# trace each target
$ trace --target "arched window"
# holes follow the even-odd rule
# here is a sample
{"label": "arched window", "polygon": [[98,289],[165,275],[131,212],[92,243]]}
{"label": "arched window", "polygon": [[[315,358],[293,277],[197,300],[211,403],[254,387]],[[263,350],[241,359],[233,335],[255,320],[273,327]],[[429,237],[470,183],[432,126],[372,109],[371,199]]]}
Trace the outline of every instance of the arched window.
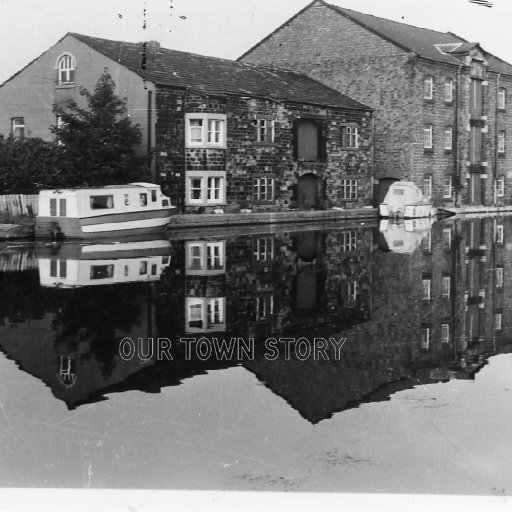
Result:
{"label": "arched window", "polygon": [[72,55],[68,54],[64,54],[59,57],[57,62],[58,78],[58,84],[73,84],[75,80],[76,61]]}

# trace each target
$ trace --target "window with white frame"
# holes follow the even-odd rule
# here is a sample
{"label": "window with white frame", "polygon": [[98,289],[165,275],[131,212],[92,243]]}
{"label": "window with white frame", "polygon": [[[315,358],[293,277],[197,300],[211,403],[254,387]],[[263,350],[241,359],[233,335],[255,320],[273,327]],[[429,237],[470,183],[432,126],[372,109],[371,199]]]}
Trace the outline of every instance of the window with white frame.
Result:
{"label": "window with white frame", "polygon": [[503,175],[499,176],[495,179],[495,184],[496,196],[499,197],[503,197],[505,194],[505,179]]}
{"label": "window with white frame", "polygon": [[421,329],[421,349],[424,350],[428,350],[430,346],[430,329],[429,327],[425,327]]}
{"label": "window with white frame", "polygon": [[357,231],[343,231],[340,233],[341,237],[340,242],[340,247],[343,252],[355,251],[357,247]]}
{"label": "window with white frame", "polygon": [[494,318],[494,326],[496,331],[501,331],[502,329],[502,313],[495,313]]}
{"label": "window with white frame", "polygon": [[425,301],[430,301],[431,297],[431,279],[429,278],[423,278],[422,281],[422,300]]}
{"label": "window with white frame", "polygon": [[495,284],[496,288],[501,289],[503,288],[503,283],[504,271],[503,267],[500,266],[495,268]]}
{"label": "window with white frame", "polygon": [[441,343],[449,343],[450,339],[450,325],[447,323],[443,323],[441,326]]}
{"label": "window with white frame", "polygon": [[341,126],[342,140],[342,146],[346,148],[354,149],[358,149],[358,127],[354,126]]}
{"label": "window with white frame", "polygon": [[504,240],[504,228],[503,224],[496,224],[495,226],[494,235],[494,239],[495,243],[503,244]]}
{"label": "window with white frame", "polygon": [[357,199],[358,195],[358,183],[357,179],[341,179],[341,199],[349,200],[350,199]]}
{"label": "window with white frame", "polygon": [[225,171],[195,171],[186,173],[186,205],[219,205],[225,203]]}
{"label": "window with white frame", "polygon": [[261,143],[273,143],[275,136],[275,121],[271,119],[262,118],[258,118],[254,120],[254,124],[256,132],[256,142]]}
{"label": "window with white frame", "polygon": [[422,191],[423,195],[427,198],[431,198],[432,196],[432,186],[433,178],[431,174],[429,174],[424,176],[422,186]]}
{"label": "window with white frame", "polygon": [[448,175],[444,177],[443,192],[443,198],[447,199],[451,199],[453,194],[453,177],[452,175]]}
{"label": "window with white frame", "polygon": [[274,238],[268,237],[264,237],[262,238],[257,238],[254,243],[253,250],[253,254],[255,261],[259,262],[272,261],[274,258]]}
{"label": "window with white frame", "polygon": [[424,80],[424,99],[433,99],[433,77],[431,76],[426,76]]}
{"label": "window with white frame", "polygon": [[449,103],[453,102],[454,84],[454,80],[450,78],[447,78],[445,82],[445,102]]}
{"label": "window with white frame", "polygon": [[205,273],[217,273],[225,270],[225,241],[212,242],[202,241],[195,242],[186,242],[186,250],[187,264],[186,269],[188,274],[197,274],[198,272]]}
{"label": "window with white frame", "polygon": [[444,276],[442,279],[442,287],[441,285],[442,296],[445,297],[450,298],[451,282],[450,276]]}
{"label": "window with white frame", "polygon": [[25,134],[25,121],[23,117],[16,117],[11,119],[11,132],[14,137],[15,138],[20,139],[24,138]]}
{"label": "window with white frame", "polygon": [[445,128],[444,135],[444,149],[450,152],[453,148],[453,129],[450,125]]}
{"label": "window with white frame", "polygon": [[206,298],[202,297],[186,297],[186,325],[185,330],[187,333],[200,332],[225,331],[225,297]]}
{"label": "window with white frame", "polygon": [[506,145],[506,132],[502,130],[503,131],[499,131],[498,136],[498,153],[505,153]]}
{"label": "window with white frame", "polygon": [[186,127],[185,134],[185,143],[187,148],[203,147],[226,148],[226,120],[227,118],[225,114],[202,113],[190,113],[185,115],[185,123]]}
{"label": "window with white frame", "polygon": [[498,93],[498,108],[504,110],[506,107],[506,89],[504,88],[499,88]]}
{"label": "window with white frame", "polygon": [[76,62],[74,57],[70,54],[64,54],[59,57],[57,62],[58,78],[58,84],[61,85],[74,84],[75,80]]}
{"label": "window with white frame", "polygon": [[253,178],[253,197],[255,201],[274,201],[274,195],[275,183],[274,178],[264,177]]}
{"label": "window with white frame", "polygon": [[424,126],[423,135],[423,147],[426,149],[432,149],[433,145],[433,126],[432,124],[428,124]]}
{"label": "window with white frame", "polygon": [[358,288],[358,282],[354,280],[352,281],[348,281],[343,284],[341,292],[342,292],[341,297],[344,306],[349,307],[355,307],[359,291]]}

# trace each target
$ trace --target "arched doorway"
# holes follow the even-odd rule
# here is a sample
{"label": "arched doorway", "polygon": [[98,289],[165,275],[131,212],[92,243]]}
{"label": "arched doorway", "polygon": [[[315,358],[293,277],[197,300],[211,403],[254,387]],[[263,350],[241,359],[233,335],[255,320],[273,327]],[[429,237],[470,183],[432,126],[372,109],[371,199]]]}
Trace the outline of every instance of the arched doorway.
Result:
{"label": "arched doorway", "polygon": [[297,204],[299,209],[309,210],[320,206],[320,198],[322,182],[319,177],[311,173],[307,173],[299,177],[297,188]]}

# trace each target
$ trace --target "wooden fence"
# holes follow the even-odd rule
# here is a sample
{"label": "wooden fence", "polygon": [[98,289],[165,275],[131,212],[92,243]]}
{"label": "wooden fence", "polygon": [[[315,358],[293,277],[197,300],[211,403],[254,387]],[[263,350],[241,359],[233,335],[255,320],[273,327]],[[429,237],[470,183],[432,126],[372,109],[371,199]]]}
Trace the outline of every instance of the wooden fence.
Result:
{"label": "wooden fence", "polygon": [[17,215],[37,215],[38,209],[38,194],[30,195],[12,194],[10,195],[0,195],[0,214],[8,214],[12,216]]}
{"label": "wooden fence", "polygon": [[38,267],[38,261],[34,251],[23,251],[21,252],[8,252],[0,253],[0,272],[13,272],[37,269]]}

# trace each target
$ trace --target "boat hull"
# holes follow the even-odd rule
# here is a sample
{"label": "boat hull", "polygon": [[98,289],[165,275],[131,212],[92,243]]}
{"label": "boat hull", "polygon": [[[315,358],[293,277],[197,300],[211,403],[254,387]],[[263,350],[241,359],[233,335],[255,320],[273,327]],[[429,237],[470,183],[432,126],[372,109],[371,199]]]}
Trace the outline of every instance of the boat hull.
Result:
{"label": "boat hull", "polygon": [[419,218],[426,218],[435,216],[437,212],[435,208],[431,204],[411,205],[407,205],[393,212],[386,204],[381,204],[379,207],[379,213],[380,217],[387,218],[402,218],[406,219]]}
{"label": "boat hull", "polygon": [[66,217],[47,217],[41,216],[36,217],[35,236],[39,238],[89,239],[116,237],[130,237],[154,233],[162,232],[168,224],[172,212],[171,208],[159,210],[132,212],[80,218]]}

